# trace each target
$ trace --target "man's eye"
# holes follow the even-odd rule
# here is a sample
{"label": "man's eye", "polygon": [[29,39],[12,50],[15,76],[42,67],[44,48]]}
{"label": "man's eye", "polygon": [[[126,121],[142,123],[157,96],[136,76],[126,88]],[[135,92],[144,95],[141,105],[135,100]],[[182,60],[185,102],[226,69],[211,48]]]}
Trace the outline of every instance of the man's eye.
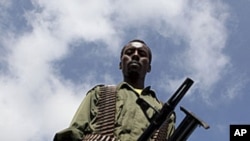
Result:
{"label": "man's eye", "polygon": [[146,52],[142,51],[139,52],[140,56],[146,57],[145,56],[147,55]]}
{"label": "man's eye", "polygon": [[125,51],[125,54],[130,55],[134,52],[133,51],[132,49],[129,49]]}

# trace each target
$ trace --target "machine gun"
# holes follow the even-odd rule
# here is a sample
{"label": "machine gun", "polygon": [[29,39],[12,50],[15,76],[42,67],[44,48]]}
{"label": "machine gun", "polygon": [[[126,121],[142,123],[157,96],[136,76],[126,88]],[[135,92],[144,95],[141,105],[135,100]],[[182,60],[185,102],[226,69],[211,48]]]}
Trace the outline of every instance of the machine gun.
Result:
{"label": "machine gun", "polygon": [[[159,111],[156,110],[156,112],[154,116],[150,120],[151,122],[149,126],[148,127],[139,138],[137,141],[145,141],[149,139],[156,130],[160,128],[160,126],[167,120],[165,119],[169,119],[175,108],[180,101],[181,100],[192,85],[194,82],[192,79],[188,78],[186,78],[186,79],[182,84],[177,90],[163,106],[161,110]],[[199,118],[197,118],[192,114],[183,108],[181,106],[181,110],[183,110],[187,115],[185,119],[184,119],[182,123],[173,134],[175,136],[171,136],[171,139],[167,141],[186,141],[183,139],[187,139],[188,137],[197,125],[198,123],[202,125],[206,128],[210,127],[203,122],[199,122],[202,120],[196,120]],[[139,99],[138,103],[143,103],[143,99]],[[180,134],[181,136],[180,140],[176,140],[179,139]]]}
{"label": "machine gun", "polygon": [[155,131],[163,124],[165,120],[169,118],[174,111],[174,110],[176,106],[180,101],[186,93],[191,86],[192,86],[193,82],[193,80],[189,78],[186,78],[186,79],[183,83],[177,90],[163,106],[161,110],[154,115],[152,120],[151,121],[150,125],[148,127],[139,138],[138,141],[144,141],[148,140]]}

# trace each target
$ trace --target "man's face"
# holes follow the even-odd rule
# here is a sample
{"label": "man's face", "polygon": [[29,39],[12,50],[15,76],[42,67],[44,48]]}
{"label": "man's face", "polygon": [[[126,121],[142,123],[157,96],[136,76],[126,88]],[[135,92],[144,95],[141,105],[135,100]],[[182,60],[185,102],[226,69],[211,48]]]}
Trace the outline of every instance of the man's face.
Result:
{"label": "man's face", "polygon": [[139,42],[132,42],[128,44],[124,49],[121,57],[120,68],[125,76],[136,75],[140,77],[144,77],[148,71],[149,73],[151,69],[151,67],[149,57],[149,51],[148,49],[143,43]]}

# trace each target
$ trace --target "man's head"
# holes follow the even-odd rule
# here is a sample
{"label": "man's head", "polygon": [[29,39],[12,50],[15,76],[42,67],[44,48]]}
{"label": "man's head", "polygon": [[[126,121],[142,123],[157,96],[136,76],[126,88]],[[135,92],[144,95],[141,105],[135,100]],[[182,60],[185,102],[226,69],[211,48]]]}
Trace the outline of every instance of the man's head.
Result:
{"label": "man's head", "polygon": [[119,57],[122,57],[124,50],[124,49],[132,43],[134,43],[136,45],[137,44],[138,45],[142,44],[143,45],[148,49],[149,57],[150,64],[151,64],[152,58],[152,54],[150,49],[144,41],[137,39],[135,39],[130,41],[129,40],[128,44],[127,44],[122,48],[121,52],[121,56]]}
{"label": "man's head", "polygon": [[132,77],[136,79],[139,78],[144,78],[146,74],[146,73],[151,71],[151,66],[152,54],[150,49],[143,40],[133,40],[131,41],[122,48],[120,59],[121,61],[119,66],[123,73],[124,77]]}

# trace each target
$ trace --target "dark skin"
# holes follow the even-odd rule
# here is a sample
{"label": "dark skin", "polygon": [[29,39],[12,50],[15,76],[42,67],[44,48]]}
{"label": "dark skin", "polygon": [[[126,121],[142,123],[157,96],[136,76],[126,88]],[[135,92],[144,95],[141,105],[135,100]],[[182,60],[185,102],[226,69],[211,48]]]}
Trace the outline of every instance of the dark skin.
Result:
{"label": "dark skin", "polygon": [[126,82],[135,88],[139,89],[143,89],[144,87],[145,78],[147,73],[151,71],[151,66],[149,56],[149,52],[148,47],[145,46],[145,44],[135,41],[137,42],[132,42],[125,46],[124,50],[121,57],[121,61],[119,65],[120,69],[122,70],[124,81]]}

